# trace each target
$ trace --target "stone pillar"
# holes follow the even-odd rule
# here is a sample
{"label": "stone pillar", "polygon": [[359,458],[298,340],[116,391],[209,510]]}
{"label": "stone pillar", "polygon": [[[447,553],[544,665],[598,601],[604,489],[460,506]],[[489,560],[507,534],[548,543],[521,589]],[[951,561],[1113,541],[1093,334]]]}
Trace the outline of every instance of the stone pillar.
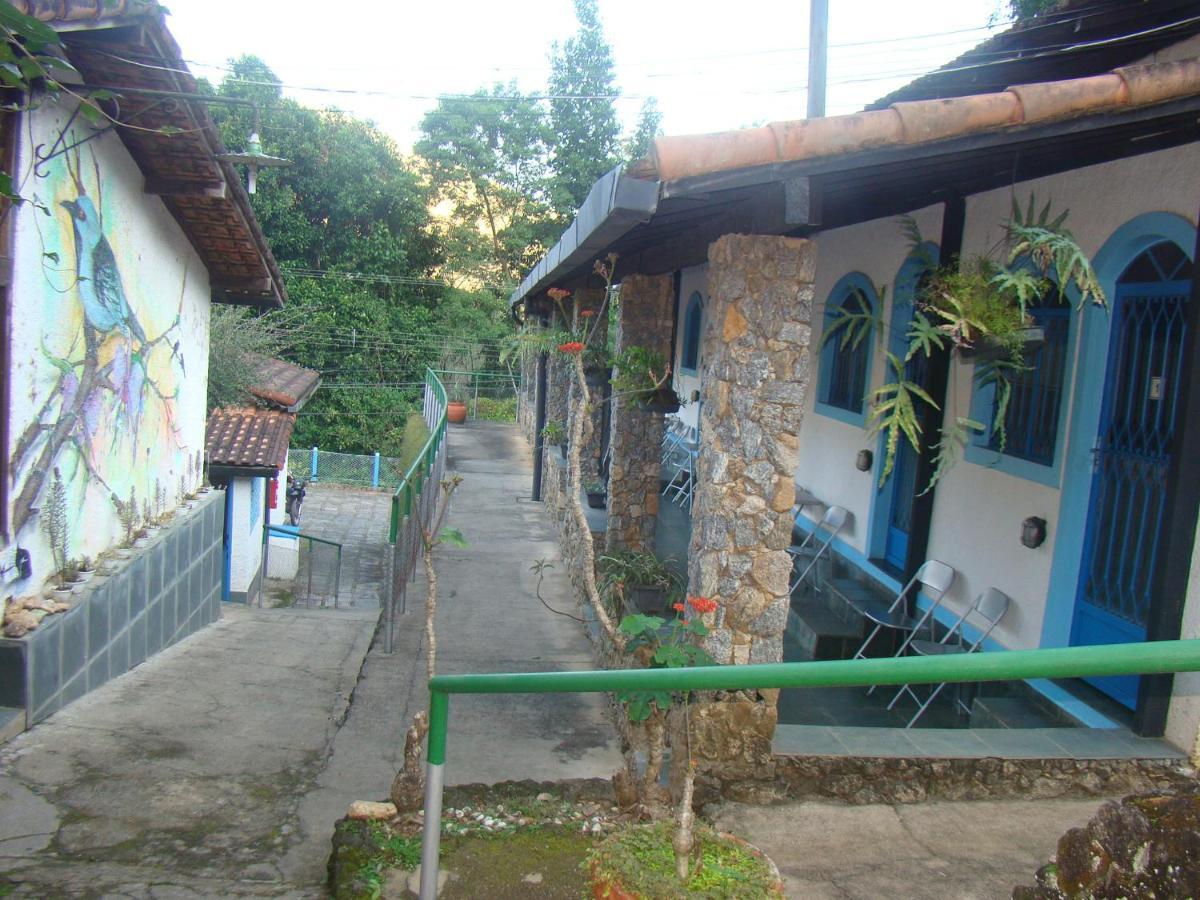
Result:
{"label": "stone pillar", "polygon": [[[608,333],[607,319],[608,311],[604,304],[604,289],[580,289],[575,292],[574,312],[576,324],[576,332],[582,336],[591,335],[588,346],[603,352],[606,345]],[[593,381],[589,375],[590,414],[592,426],[590,438],[581,449],[581,482],[583,486],[599,480],[603,441],[602,427],[604,410],[603,403],[603,381]],[[572,376],[570,400],[572,410],[576,401],[577,384]],[[582,314],[588,310],[594,315],[588,316]],[[585,366],[590,361],[585,356]]]}
{"label": "stone pillar", "polygon": [[[664,430],[664,416],[660,413],[649,412],[636,400],[614,394],[611,406],[610,446],[612,455],[608,491],[608,516],[606,547],[609,551],[623,549],[653,552],[659,499],[661,466],[661,446]],[[666,361],[671,359],[671,341],[674,307],[674,280],[671,274],[655,276],[630,275],[621,282],[615,349],[618,354],[628,346],[641,346],[661,353]]]}
{"label": "stone pillar", "polygon": [[718,611],[710,615],[707,649],[722,664],[779,662],[782,658],[782,640],[787,617],[791,561],[785,549],[790,544],[799,430],[810,370],[809,344],[816,246],[807,240],[772,236],[725,235],[709,247],[709,309],[703,347],[702,400],[697,488],[693,501],[693,526],[689,554],[689,593],[714,598],[721,602]]}
{"label": "stone pillar", "polygon": [[[569,433],[568,413],[569,409],[568,398],[570,384],[574,377],[571,360],[563,354],[551,349],[547,361],[547,370],[546,423],[555,423],[561,426],[565,433]],[[550,327],[565,329],[570,325],[562,321],[561,313],[556,310],[553,314]]]}

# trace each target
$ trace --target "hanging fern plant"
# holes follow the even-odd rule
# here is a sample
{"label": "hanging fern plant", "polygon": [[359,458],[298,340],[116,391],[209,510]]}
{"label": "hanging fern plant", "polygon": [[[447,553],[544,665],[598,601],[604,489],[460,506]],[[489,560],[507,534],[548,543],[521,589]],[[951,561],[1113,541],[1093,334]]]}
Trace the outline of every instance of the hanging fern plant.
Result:
{"label": "hanging fern plant", "polygon": [[[1089,259],[1065,227],[1067,211],[1053,218],[1049,201],[1038,211],[1033,194],[1024,211],[1014,197],[1010,222],[1005,225],[1003,241],[990,253],[939,266],[930,255],[915,220],[905,215],[899,222],[916,258],[925,260],[929,275],[920,282],[906,336],[908,343],[903,360],[889,351],[888,364],[894,379],[869,393],[868,436],[883,435],[885,452],[879,478],[881,488],[892,472],[903,440],[919,454],[924,446],[920,412],[922,403],[941,409],[932,397],[906,373],[912,359],[948,351],[977,359],[973,378],[978,387],[993,387],[995,400],[990,424],[957,415],[943,424],[932,445],[937,452],[933,473],[923,492],[929,491],[960,458],[972,436],[990,431],[998,436],[1000,453],[1006,444],[1005,422],[1012,395],[1011,375],[1027,369],[1026,355],[1037,340],[1030,311],[1051,296],[1074,290],[1080,307],[1088,303],[1104,306],[1107,300]],[[836,335],[843,335],[842,346],[854,350],[873,332],[882,340],[883,332],[881,315],[864,306],[858,310],[843,308],[832,312],[821,347]]]}

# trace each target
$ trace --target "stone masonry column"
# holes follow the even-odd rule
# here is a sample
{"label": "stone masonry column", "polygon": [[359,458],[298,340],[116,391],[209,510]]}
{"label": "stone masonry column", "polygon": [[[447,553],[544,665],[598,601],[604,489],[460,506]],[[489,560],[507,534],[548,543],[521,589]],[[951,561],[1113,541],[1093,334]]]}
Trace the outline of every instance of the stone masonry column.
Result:
{"label": "stone masonry column", "polygon": [[816,248],[810,241],[773,236],[725,235],[710,246],[708,280],[710,310],[703,345],[702,402],[697,486],[692,509],[693,528],[689,552],[689,593],[720,600],[720,608],[708,617],[711,633],[705,645],[720,664],[780,662],[788,608],[791,561],[785,549],[791,540],[794,475],[798,461],[798,435],[810,370],[809,344]]}
{"label": "stone masonry column", "polygon": [[[555,423],[562,427],[564,433],[569,433],[568,415],[569,411],[569,389],[573,376],[571,362],[566,356],[551,349],[547,359],[546,424]],[[569,328],[570,322],[563,322],[561,313],[556,309],[551,317],[550,328]]]}
{"label": "stone masonry column", "polygon": [[[653,552],[661,473],[661,444],[664,432],[663,414],[647,411],[638,401],[614,393],[611,412],[610,445],[612,454],[608,492],[607,551],[622,549]],[[615,349],[618,354],[629,346],[641,346],[661,353],[665,360],[671,360],[672,319],[674,311],[674,280],[671,274],[655,276],[632,275],[622,279]]]}
{"label": "stone masonry column", "polygon": [[[602,353],[606,345],[608,332],[608,308],[603,308],[604,290],[580,288],[575,293],[574,312],[577,334],[592,336],[588,348],[598,348]],[[590,415],[592,426],[590,438],[581,448],[581,483],[585,488],[588,484],[599,480],[603,440],[602,427],[604,410],[602,384],[589,384],[589,392],[591,399]],[[575,409],[577,384],[571,371],[570,408]],[[594,315],[588,316],[582,314],[588,310]]]}

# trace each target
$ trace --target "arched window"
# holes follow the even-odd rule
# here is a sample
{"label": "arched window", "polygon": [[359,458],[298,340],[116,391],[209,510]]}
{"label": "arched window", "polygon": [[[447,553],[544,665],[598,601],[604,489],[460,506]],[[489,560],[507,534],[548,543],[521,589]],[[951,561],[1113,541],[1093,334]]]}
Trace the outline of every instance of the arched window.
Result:
{"label": "arched window", "polygon": [[698,373],[700,354],[700,343],[702,334],[703,302],[701,294],[696,290],[689,298],[685,314],[683,333],[683,341],[680,365],[681,371],[694,375]]}
{"label": "arched window", "polygon": [[825,319],[826,332],[837,325],[836,331],[823,342],[820,351],[820,385],[818,398],[825,411],[837,415],[836,410],[857,417],[863,416],[873,336],[870,332],[837,323],[847,316],[874,316],[873,292],[866,277],[853,275],[843,279],[831,294],[826,306]]}
{"label": "arched window", "polygon": [[[989,437],[989,448],[1039,465],[1050,466],[1054,464],[1066,375],[1071,321],[1071,302],[1057,290],[1052,290],[1039,305],[1027,309],[1035,327],[1042,328],[1043,342],[1025,351],[1024,367],[1008,373],[1011,391],[1004,417],[1004,429],[994,428]],[[1000,397],[994,397],[991,422],[995,422]]]}

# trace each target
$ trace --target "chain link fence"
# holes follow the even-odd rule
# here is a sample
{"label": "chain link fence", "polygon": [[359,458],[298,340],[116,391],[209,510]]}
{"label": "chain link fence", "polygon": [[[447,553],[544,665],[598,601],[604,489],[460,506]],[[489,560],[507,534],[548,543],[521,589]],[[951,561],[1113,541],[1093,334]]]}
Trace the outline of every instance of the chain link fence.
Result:
{"label": "chain link fence", "polygon": [[515,422],[519,382],[517,373],[442,370],[435,373],[443,383],[449,400],[466,403],[468,418],[473,420]]}
{"label": "chain link fence", "polygon": [[373,489],[393,490],[402,480],[406,468],[402,459],[377,455],[348,454],[322,450],[315,448],[291,448],[288,453],[288,474],[297,480],[345,485]]}

